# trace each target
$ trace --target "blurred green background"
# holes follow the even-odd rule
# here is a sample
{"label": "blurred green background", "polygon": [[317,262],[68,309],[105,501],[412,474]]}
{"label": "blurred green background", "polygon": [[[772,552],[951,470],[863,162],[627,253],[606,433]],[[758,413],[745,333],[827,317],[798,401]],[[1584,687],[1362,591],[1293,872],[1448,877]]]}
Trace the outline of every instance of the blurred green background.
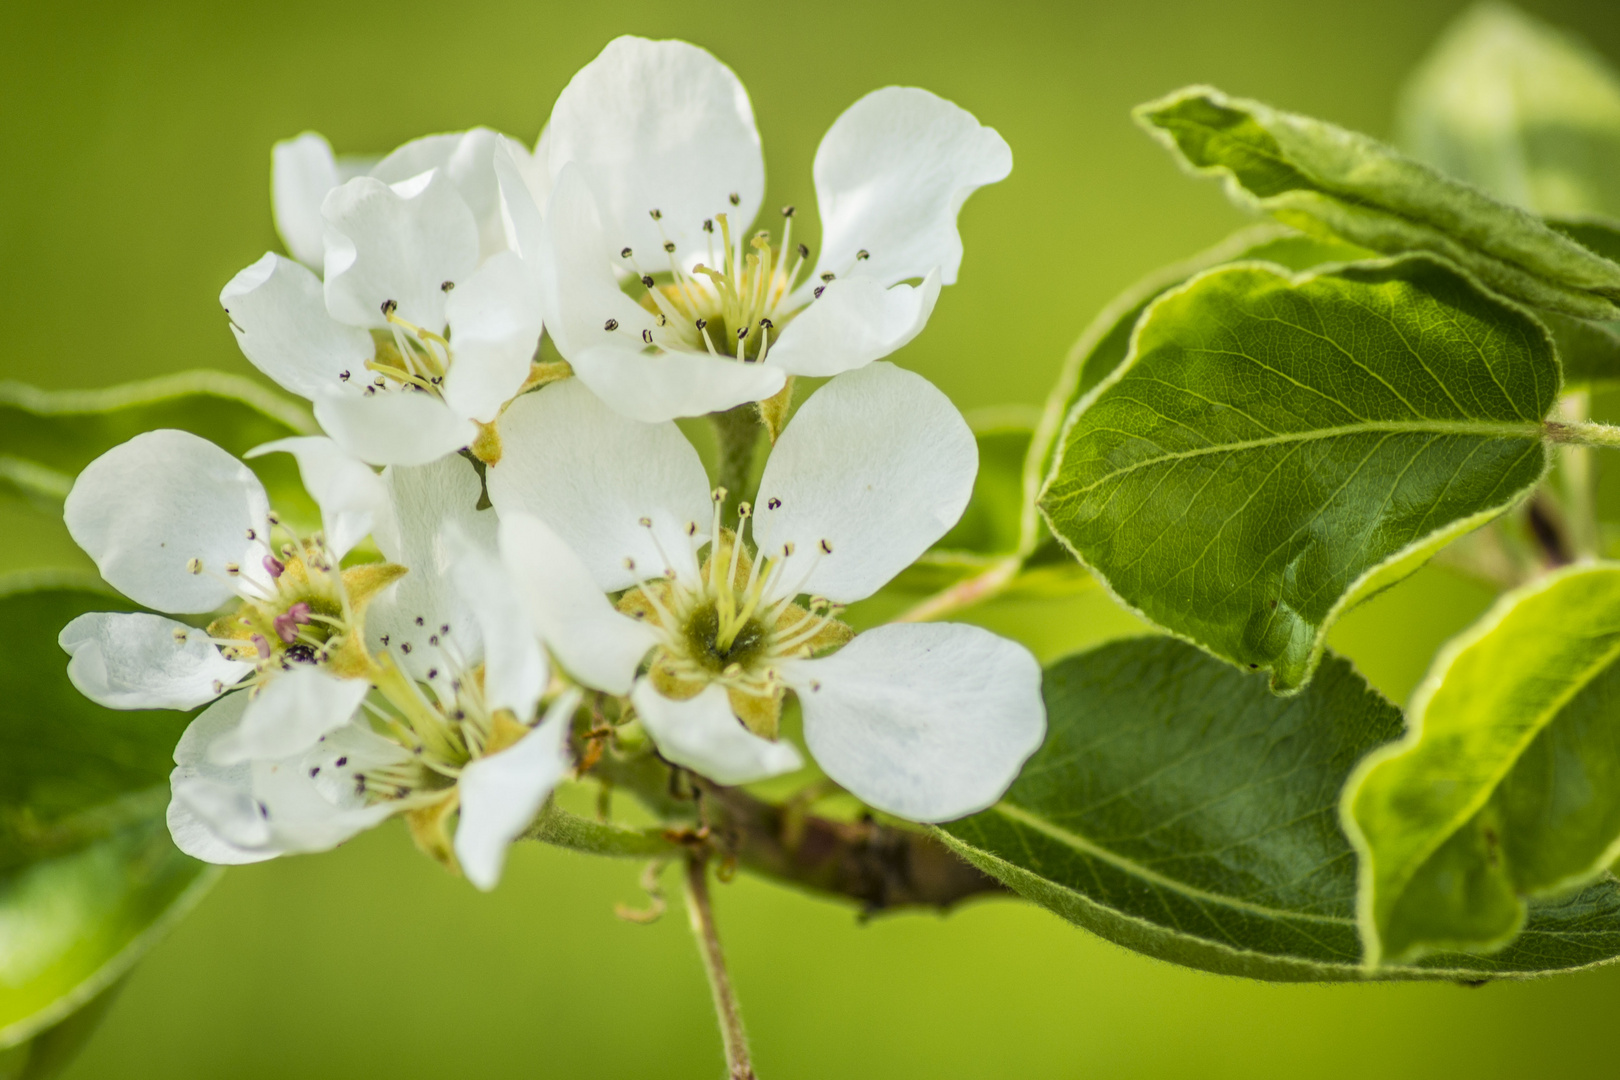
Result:
{"label": "blurred green background", "polygon": [[[772,203],[814,204],[809,168],[820,133],[859,94],[890,83],[923,85],[960,103],[1007,137],[1017,161],[1010,181],[976,195],[963,214],[967,261],[923,337],[899,357],[967,406],[1039,402],[1067,347],[1100,305],[1141,273],[1212,243],[1241,221],[1212,184],[1187,181],[1128,119],[1130,105],[1199,80],[1384,135],[1399,82],[1461,5],[1460,0],[1233,0],[1226,2],[712,4],[457,3],[87,4],[12,1],[0,7],[0,235],[7,330],[0,377],[83,388],[199,366],[246,372],[215,299],[228,277],[276,243],[267,200],[270,143],[312,127],[345,152],[382,152],[417,134],[487,123],[531,143],[565,80],[619,32],[687,38],[713,49],[749,86],[766,145]],[[415,853],[401,829],[390,826],[330,854],[238,869],[140,966],[70,1077],[717,1077],[723,1067],[701,973],[679,911],[648,928],[615,919],[615,901],[640,902],[638,867],[522,848],[499,892],[484,897]],[[849,909],[742,878],[716,901],[764,1077],[1509,1077],[1610,1070],[1620,969],[1476,990],[1447,986],[1268,986],[1190,972],[1127,953],[1019,903],[986,901],[942,918],[908,914],[859,925]],[[1489,594],[1440,570],[1429,570],[1349,617],[1334,638],[1387,693],[1404,698],[1437,644],[1483,609]],[[1003,604],[978,616],[1054,655],[1132,626],[1094,596],[1060,604]],[[53,518],[0,496],[0,569],[88,565]],[[1620,14],[1612,0],[1526,3],[1527,8],[1620,58]]]}

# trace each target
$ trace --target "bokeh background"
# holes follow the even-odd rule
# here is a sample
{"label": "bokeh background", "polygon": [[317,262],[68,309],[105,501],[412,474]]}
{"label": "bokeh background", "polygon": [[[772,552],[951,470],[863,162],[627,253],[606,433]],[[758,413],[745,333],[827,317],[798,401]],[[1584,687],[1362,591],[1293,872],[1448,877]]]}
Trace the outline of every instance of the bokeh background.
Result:
{"label": "bokeh background", "polygon": [[[715,51],[749,86],[766,146],[771,204],[798,203],[814,237],[810,167],[819,135],[855,97],[887,83],[923,85],[958,102],[1007,137],[1017,161],[1010,181],[975,195],[963,215],[967,260],[925,334],[897,359],[937,381],[962,407],[1038,403],[1071,342],[1102,303],[1142,273],[1210,244],[1241,222],[1213,185],[1186,180],[1128,119],[1132,104],[1200,81],[1386,135],[1399,83],[1462,3],[1457,0],[1230,0],[1224,3],[823,0],[816,4],[502,2],[82,3],[11,0],[0,6],[0,308],[5,314],[0,376],[52,387],[88,387],[202,366],[247,373],[215,298],[230,275],[276,245],[267,197],[270,143],[312,127],[345,152],[383,152],[414,135],[486,123],[531,143],[566,79],[617,33],[686,37]],[[140,966],[70,1078],[718,1077],[723,1067],[702,977],[680,911],[646,928],[615,919],[614,902],[640,902],[636,867],[525,847],[497,894],[482,896],[415,853],[402,829],[390,826],[330,854],[237,869]],[[719,913],[763,1077],[1379,1077],[1603,1075],[1613,1069],[1620,968],[1515,986],[1270,986],[1186,971],[1120,950],[1021,903],[985,901],[944,917],[901,915],[860,924],[848,908],[742,878],[718,892]],[[1438,643],[1481,611],[1489,594],[1433,568],[1350,616],[1333,639],[1389,694],[1403,699]],[[1056,604],[1005,604],[976,614],[1054,655],[1132,628],[1095,595]],[[87,565],[56,521],[0,495],[0,569]],[[1612,0],[1529,0],[1523,6],[1620,59],[1620,10]]]}

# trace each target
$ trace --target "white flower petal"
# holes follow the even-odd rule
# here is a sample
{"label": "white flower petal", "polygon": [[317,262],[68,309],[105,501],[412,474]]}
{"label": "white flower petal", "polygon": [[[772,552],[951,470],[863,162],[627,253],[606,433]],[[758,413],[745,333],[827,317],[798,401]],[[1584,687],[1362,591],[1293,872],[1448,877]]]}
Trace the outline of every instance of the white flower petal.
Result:
{"label": "white flower petal", "polygon": [[638,681],[631,696],[639,718],[657,744],[660,755],[671,762],[693,770],[724,786],[749,783],[798,770],[804,762],[791,742],[767,740],[750,732],[732,712],[724,687],[712,683],[698,695],[686,701],[675,701],[661,696],[646,679]]}
{"label": "white flower petal", "polygon": [[593,346],[617,343],[638,346],[642,332],[655,326],[654,317],[621,289],[608,257],[608,242],[604,237],[598,205],[580,168],[568,165],[555,178],[535,256],[537,283],[540,289],[543,322],[562,356],[569,360]]}
{"label": "white flower petal", "polygon": [[806,400],[777,442],[766,465],[755,506],[754,535],[760,552],[775,559],[789,542],[795,548],[780,579],[784,587],[846,603],[868,597],[917,558],[953,526],[966,508],[977,471],[977,447],[970,429],[946,396],[920,376],[882,361],[836,377]]}
{"label": "white flower petal", "polygon": [[615,694],[627,693],[641,660],[657,641],[649,627],[617,611],[573,550],[539,518],[518,510],[504,514],[500,529],[500,549],[508,574],[529,617],[559,664],[584,685]]}
{"label": "white flower petal", "polygon": [[857,368],[896,352],[920,333],[932,312],[941,287],[938,271],[932,270],[919,287],[901,284],[886,287],[873,278],[857,277],[838,279],[826,286],[822,296],[795,317],[784,329],[779,340],[769,347],[766,363],[793,375],[830,376]]}
{"label": "white flower petal", "polygon": [[251,797],[251,768],[246,762],[223,767],[209,760],[208,749],[215,741],[235,731],[250,697],[246,692],[228,694],[197,716],[182,734],[173,754],[177,766],[171,773],[171,800],[166,817],[173,840],[184,853],[207,862],[225,865],[253,863],[274,857],[280,852],[268,847],[270,832]]}
{"label": "white flower petal", "polygon": [[255,761],[252,765],[253,794],[271,831],[272,843],[280,853],[308,853],[328,850],[381,821],[398,810],[398,804],[387,801],[366,805],[350,786],[337,800],[310,773],[305,758],[275,761]]}
{"label": "white flower petal", "polygon": [[955,624],[894,624],[866,631],[829,658],[784,663],[782,677],[797,691],[803,712],[805,737],[811,753],[827,774],[870,806],[913,820],[928,822],[950,820],[991,806],[1004,792],[1045,737],[1045,717],[1039,665],[1024,647],[977,627]]}
{"label": "white flower petal", "polygon": [[331,439],[318,436],[282,438],[256,447],[245,455],[249,460],[271,452],[285,452],[295,455],[303,485],[320,508],[327,546],[339,560],[371,532],[378,522],[388,522],[388,493],[380,477],[363,462],[349,455]]}
{"label": "white flower petal", "polygon": [[505,234],[501,217],[499,194],[493,163],[497,148],[506,138],[488,128],[478,127],[465,132],[431,135],[408,142],[388,155],[371,170],[370,175],[388,184],[406,181],[432,169],[442,169],[453,183],[478,224],[481,256],[485,259],[506,249]]}
{"label": "white flower petal", "polygon": [[[940,267],[942,284],[955,284],[963,254],[956,216],[968,196],[979,187],[1005,179],[1012,167],[1011,151],[1000,135],[957,106],[921,89],[890,87],[868,94],[843,113],[825,135],[815,157],[814,177],[824,236],[816,274],[856,272],[887,284],[925,275],[931,268]],[[857,253],[863,249],[870,257],[857,263]]]}
{"label": "white flower petal", "polygon": [[454,519],[446,524],[441,542],[450,555],[449,574],[454,585],[479,627],[484,655],[483,695],[489,707],[510,709],[520,722],[529,722],[550,676],[536,629],[528,617],[524,603],[498,557],[485,545],[469,539]]}
{"label": "white flower petal", "polygon": [[316,667],[296,666],[267,682],[249,702],[236,729],[214,741],[209,750],[210,759],[221,766],[251,760],[278,759],[300,753],[314,745],[324,735],[347,723],[370,688],[362,679],[339,679]]}
{"label": "white flower petal", "polygon": [[766,399],[780,391],[785,381],[785,369],[771,364],[746,363],[705,354],[680,352],[648,353],[617,345],[601,345],[584,350],[570,358],[576,377],[615,411],[646,424],[723,411],[744,403]]}
{"label": "white flower petal", "polygon": [[272,148],[272,203],[275,226],[287,249],[297,260],[312,268],[321,268],[324,256],[323,223],[319,210],[326,194],[341,182],[331,145],[318,133],[307,131],[294,138],[277,142]]}
{"label": "white flower petal", "polygon": [[454,840],[456,857],[469,881],[482,891],[492,890],[499,882],[509,845],[529,827],[548,795],[564,777],[571,766],[566,747],[570,723],[581,696],[577,689],[565,692],[548,710],[544,722],[514,745],[494,755],[475,760],[463,770],[459,779],[460,817]]}
{"label": "white flower petal", "polygon": [[467,281],[457,286],[444,309],[452,331],[453,361],[443,384],[444,401],[454,412],[486,423],[494,420],[502,406],[516,394],[529,375],[531,362],[539,344],[541,324],[537,291],[531,272],[516,254],[502,251],[486,261]]}
{"label": "white flower petal", "polygon": [[371,177],[355,178],[330,192],[321,209],[327,225],[325,257],[325,292],[327,307],[333,317],[358,327],[388,328],[382,305],[393,300],[399,317],[436,334],[444,329],[445,282],[455,286],[471,276],[479,261],[479,231],[475,218],[445,172],[438,171],[391,186]]}
{"label": "white flower petal", "polygon": [[321,282],[308,268],[270,252],[235,276],[222,290],[219,301],[231,319],[231,330],[247,359],[278,384],[301,397],[312,398],[342,386],[344,372],[363,382],[366,378],[365,363],[375,355],[372,339],[365,330],[336,321],[328,314]]}
{"label": "white flower petal", "polygon": [[171,798],[229,848],[247,851],[268,850],[271,840],[271,831],[249,786],[240,786],[208,778],[198,777],[171,782]]}
{"label": "white flower petal", "polygon": [[497,520],[493,510],[477,511],[481,488],[476,471],[468,461],[454,455],[420,467],[391,467],[383,473],[397,529],[375,537],[385,558],[410,570],[405,577],[372,602],[366,617],[367,640],[373,651],[384,648],[382,638],[405,669],[420,678],[445,659],[428,640],[449,624],[452,648],[469,664],[482,656],[480,625],[453,585],[449,575],[453,552],[445,541],[446,529],[453,526],[466,542],[494,551]]}
{"label": "white flower petal", "polygon": [[172,781],[170,802],[166,812],[167,825],[176,847],[185,854],[204,862],[217,865],[246,865],[275,858],[280,852],[271,848],[239,846],[224,839],[193,809],[193,800],[197,797],[193,786],[199,781]]}
{"label": "white flower petal", "polygon": [[581,558],[602,591],[617,591],[663,572],[669,559],[678,574],[689,580],[698,572],[694,548],[708,538],[713,511],[707,475],[696,451],[673,423],[647,424],[623,416],[606,407],[579,379],[568,379],[519,398],[500,418],[503,458],[486,472],[490,498],[502,516],[522,510],[541,518]]}
{"label": "white flower petal", "polygon": [[497,180],[504,237],[507,248],[531,264],[538,258],[543,226],[543,211],[550,196],[551,180],[543,161],[538,161],[522,145],[504,137],[494,153],[494,170]]}
{"label": "white flower petal", "polygon": [[70,680],[81,693],[102,706],[118,709],[192,709],[219,696],[216,684],[233,685],[253,670],[253,665],[228,659],[210,642],[207,632],[153,614],[96,612],[80,615],[60,631],[58,643],[71,656],[67,671]]}
{"label": "white flower petal", "polygon": [[[261,539],[268,536],[268,500],[261,483],[245,465],[217,446],[188,432],[167,429],[145,432],[103,454],[83,469],[64,503],[64,518],[71,535],[96,563],[105,581],[141,605],[172,613],[210,612],[237,594],[234,584],[225,576],[227,563],[239,564],[249,580],[266,580],[261,558],[269,551]],[[186,567],[191,558],[201,559],[206,573],[192,574]],[[260,539],[247,540],[249,529]]]}
{"label": "white flower petal", "polygon": [[[704,50],[685,42],[619,37],[574,77],[555,102],[545,140],[551,176],[556,177],[566,163],[583,167],[602,206],[612,253],[628,244],[648,260],[660,251],[666,235],[681,256],[690,258],[704,248],[701,222],[727,212],[735,229],[746,229],[757,214],[764,188],[764,163],[748,95],[733,72]],[[655,208],[663,214],[661,223],[649,218]]]}
{"label": "white flower petal", "polygon": [[348,453],[371,464],[413,466],[427,464],[470,444],[477,437],[477,426],[429,393],[394,388],[368,395],[349,392],[328,392],[314,399],[314,412],[321,426]]}

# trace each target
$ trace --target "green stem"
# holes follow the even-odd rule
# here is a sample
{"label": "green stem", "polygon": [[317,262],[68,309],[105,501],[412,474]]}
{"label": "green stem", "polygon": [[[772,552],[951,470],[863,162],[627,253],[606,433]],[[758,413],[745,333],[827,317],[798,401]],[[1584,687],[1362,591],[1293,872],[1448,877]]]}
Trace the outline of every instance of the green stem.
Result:
{"label": "green stem", "polygon": [[728,490],[727,509],[731,510],[746,497],[751,476],[754,456],[763,427],[759,421],[758,408],[751,402],[723,412],[709,414],[718,442],[718,485]]}
{"label": "green stem", "polygon": [[[1565,512],[1570,544],[1576,557],[1596,557],[1600,551],[1599,532],[1594,502],[1595,482],[1591,450],[1581,446],[1564,446],[1562,450],[1562,474]],[[1565,395],[1562,401],[1562,410],[1573,422],[1587,422],[1590,412],[1590,394],[1585,391],[1577,391]]]}
{"label": "green stem", "polygon": [[720,1029],[730,1080],[758,1080],[751,1063],[740,1010],[731,984],[713,915],[707,877],[707,857],[694,851],[686,859],[686,904],[691,926],[709,982]]}
{"label": "green stem", "polygon": [[1550,442],[1569,445],[1620,449],[1620,427],[1596,422],[1564,421],[1548,420],[1543,425],[1546,437]]}
{"label": "green stem", "polygon": [[523,837],[586,853],[615,857],[644,858],[668,857],[679,852],[680,848],[663,834],[662,830],[638,830],[597,822],[571,814],[552,805],[547,807]]}
{"label": "green stem", "polygon": [[985,570],[929,597],[895,618],[893,622],[918,622],[938,619],[994,597],[1008,586],[1018,574],[1022,564],[1021,557],[1014,555],[995,563]]}

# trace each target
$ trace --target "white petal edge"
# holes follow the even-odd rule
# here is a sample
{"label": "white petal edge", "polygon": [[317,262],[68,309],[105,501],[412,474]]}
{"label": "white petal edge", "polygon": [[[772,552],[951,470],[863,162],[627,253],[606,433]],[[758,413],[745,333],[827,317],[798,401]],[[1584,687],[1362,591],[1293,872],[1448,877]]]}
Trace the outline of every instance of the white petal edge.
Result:
{"label": "white petal edge", "polygon": [[484,665],[483,695],[490,708],[510,710],[519,721],[527,723],[532,716],[549,679],[548,665],[535,628],[521,598],[498,556],[486,546],[470,539],[454,519],[446,524],[441,542],[450,556],[449,577],[478,624],[483,643]]}
{"label": "white petal edge", "polygon": [[[964,250],[956,219],[966,198],[981,186],[1003,180],[1012,169],[1012,153],[1000,135],[954,104],[922,89],[890,87],[865,95],[837,119],[818,146],[813,171],[823,230],[822,248],[816,272],[858,273],[888,284],[921,276],[938,266],[943,284],[955,284]],[[856,262],[860,250],[868,251],[869,258]]]}
{"label": "white petal edge", "polygon": [[657,642],[649,627],[617,611],[573,550],[539,518],[519,510],[505,513],[500,526],[500,548],[503,562],[532,623],[562,667],[587,686],[620,696],[629,691],[639,662]]}
{"label": "white petal edge", "polygon": [[365,680],[337,678],[316,667],[298,666],[276,675],[250,699],[235,730],[215,740],[209,749],[210,760],[222,766],[253,760],[274,760],[298,754],[314,746],[322,736],[346,724],[370,689]]}
{"label": "white petal edge", "polygon": [[[174,750],[175,769],[171,773],[171,798],[166,819],[177,848],[196,859],[222,865],[242,865],[274,858],[280,851],[265,847],[270,836],[251,800],[251,771],[248,765],[218,766],[208,759],[208,749],[214,741],[236,730],[248,700],[246,692],[226,695],[195,718],[186,728]],[[228,832],[247,843],[232,842],[221,833]]]}
{"label": "white petal edge", "polygon": [[367,379],[365,363],[375,355],[372,339],[365,330],[336,321],[328,314],[322,283],[309,268],[270,252],[237,274],[222,290],[219,301],[231,319],[231,329],[243,353],[259,370],[286,389],[308,399],[341,387],[344,373],[363,383]]}
{"label": "white petal edge", "polygon": [[398,317],[437,334],[443,331],[447,281],[453,287],[471,276],[479,261],[479,230],[472,213],[448,176],[438,170],[391,186],[371,177],[358,177],[329,192],[321,210],[326,224],[324,287],[327,307],[334,318],[357,327],[387,329],[390,325],[382,309],[386,301],[395,303]]}
{"label": "white petal edge", "polygon": [[913,340],[925,326],[938,299],[941,283],[937,268],[930,271],[919,286],[900,284],[886,287],[872,278],[856,277],[836,280],[825,287],[823,294],[785,326],[779,341],[770,346],[765,363],[797,376],[834,376],[888,356]]}
{"label": "white petal edge", "polygon": [[518,398],[500,418],[503,458],[486,472],[489,496],[502,517],[519,510],[539,517],[581,558],[602,591],[616,591],[663,573],[666,553],[677,574],[688,580],[697,574],[695,546],[708,539],[713,512],[708,479],[699,455],[673,423],[647,424],[611,410],[579,379],[567,379]]}
{"label": "white petal edge", "polygon": [[272,147],[272,204],[275,226],[289,253],[300,262],[312,268],[320,268],[324,259],[323,222],[319,209],[326,194],[341,182],[331,146],[325,138],[311,130],[294,138],[280,141]]}
{"label": "white petal edge", "polygon": [[85,697],[108,708],[189,710],[213,700],[221,693],[217,686],[230,687],[254,670],[251,664],[228,659],[210,642],[207,632],[160,616],[144,613],[92,612],[76,617],[60,631],[58,643],[71,657],[66,671],[71,682]]}
{"label": "white petal edge", "polygon": [[[249,580],[266,580],[261,558],[269,551],[261,539],[268,536],[268,500],[262,485],[246,466],[218,446],[188,432],[166,429],[142,433],[93,460],[79,475],[64,504],[64,520],[73,539],[92,557],[106,582],[143,606],[171,613],[210,612],[237,594],[235,584],[226,577],[226,564],[238,564]],[[206,573],[192,574],[186,567],[192,558],[201,559]],[[247,540],[250,529],[260,540]]]}
{"label": "white petal edge", "polygon": [[772,364],[746,363],[702,353],[673,352],[649,353],[616,345],[599,345],[578,353],[570,359],[578,380],[617,413],[645,423],[658,423],[682,417],[701,416],[774,396],[785,384],[785,369]]}
{"label": "white petal edge", "polygon": [[755,505],[754,535],[759,551],[775,559],[790,542],[794,547],[780,578],[786,587],[846,604],[870,596],[916,559],[955,524],[967,506],[978,468],[977,446],[970,428],[946,396],[922,377],[883,361],[833,378],[805,401],[776,443],[764,471]]}
{"label": "white petal edge", "polygon": [[389,520],[387,491],[380,477],[365,463],[347,453],[332,439],[319,436],[301,436],[276,440],[251,449],[244,457],[251,459],[273,452],[291,453],[297,461],[303,486],[320,508],[326,545],[339,560],[369,534],[377,524]]}
{"label": "white petal edge", "polygon": [[[649,257],[660,252],[665,236],[677,245],[677,256],[689,261],[704,247],[701,222],[727,212],[735,229],[746,229],[758,212],[764,189],[764,166],[761,145],[747,93],[734,73],[707,51],[685,42],[619,37],[574,76],[556,100],[544,139],[549,171],[554,178],[570,163],[587,173],[602,209],[611,252],[628,245]],[[663,220],[654,222],[648,211],[659,209]]]}
{"label": "white petal edge", "polygon": [[502,406],[516,394],[529,375],[531,361],[539,345],[541,326],[537,290],[532,273],[516,254],[502,251],[489,259],[466,281],[453,290],[444,308],[452,333],[453,360],[443,386],[445,403],[456,413],[486,423],[494,420]]}
{"label": "white petal edge", "polygon": [[569,164],[555,178],[533,258],[541,302],[542,319],[561,356],[571,361],[590,347],[619,343],[639,346],[642,334],[655,326],[654,316],[621,289],[610,260],[611,249],[604,235],[598,205],[580,168]]}
{"label": "white petal edge", "polygon": [[792,772],[802,767],[803,758],[789,741],[769,741],[750,732],[732,712],[724,687],[711,683],[700,694],[686,701],[675,701],[659,694],[646,679],[638,681],[630,696],[640,719],[657,744],[660,755],[671,762],[696,771],[719,784],[730,785],[749,783]]}
{"label": "white petal edge", "polygon": [[826,774],[871,806],[919,822],[946,821],[982,810],[999,799],[1043,741],[1046,728],[1039,665],[1026,648],[980,628],[958,624],[893,624],[866,631],[829,658],[784,663],[781,675],[800,697],[807,746]]}
{"label": "white petal edge", "polygon": [[567,774],[571,763],[566,747],[572,715],[582,696],[577,689],[564,692],[550,708],[541,724],[514,745],[492,756],[479,758],[464,768],[459,779],[460,818],[453,841],[457,859],[468,880],[481,891],[490,891],[499,883],[509,845],[529,827],[548,795]]}
{"label": "white petal edge", "polygon": [[506,248],[497,182],[493,166],[495,152],[504,137],[488,128],[479,127],[463,132],[425,136],[407,143],[392,152],[370,170],[371,176],[391,185],[409,180],[431,169],[442,169],[455,186],[478,225],[480,257],[486,259]]}
{"label": "white petal edge", "polygon": [[322,428],[348,453],[370,464],[411,466],[424,465],[468,446],[477,436],[477,427],[431,394],[394,388],[370,395],[348,392],[326,393],[314,399],[314,412]]}

